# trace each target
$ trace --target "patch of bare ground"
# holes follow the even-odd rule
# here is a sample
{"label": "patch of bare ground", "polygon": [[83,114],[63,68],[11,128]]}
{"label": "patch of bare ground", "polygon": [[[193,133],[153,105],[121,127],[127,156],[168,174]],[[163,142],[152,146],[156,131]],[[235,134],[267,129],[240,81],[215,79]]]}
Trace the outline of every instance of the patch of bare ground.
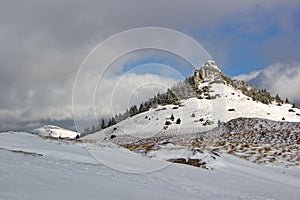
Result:
{"label": "patch of bare ground", "polygon": [[[273,165],[289,167],[290,166],[300,166],[300,123],[290,122],[280,122],[262,119],[239,118],[230,121],[211,131],[203,133],[162,136],[149,138],[145,138],[132,142],[120,143],[118,144],[133,151],[145,154],[153,150],[158,150],[161,144],[167,143],[171,143],[178,146],[201,149],[203,151],[210,153],[216,152],[221,153],[228,153],[261,165]],[[186,164],[199,167],[194,160],[189,161],[180,159],[171,159],[168,161],[177,163]],[[206,165],[199,165],[202,167]]]}

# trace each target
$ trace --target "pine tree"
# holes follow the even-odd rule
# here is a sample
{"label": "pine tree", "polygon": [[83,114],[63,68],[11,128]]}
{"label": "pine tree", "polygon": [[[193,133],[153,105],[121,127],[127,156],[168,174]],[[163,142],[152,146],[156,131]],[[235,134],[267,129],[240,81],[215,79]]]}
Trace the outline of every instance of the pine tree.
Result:
{"label": "pine tree", "polygon": [[91,133],[97,132],[96,131],[96,129],[94,125],[93,125],[91,129]]}
{"label": "pine tree", "polygon": [[129,112],[127,108],[125,112],[123,115],[123,120],[127,119],[129,116]]}
{"label": "pine tree", "polygon": [[170,118],[173,122],[175,118],[174,117],[173,112]]}
{"label": "pine tree", "polygon": [[283,103],[282,99],[280,98],[278,94],[275,96],[275,101],[279,104]]}
{"label": "pine tree", "polygon": [[288,104],[289,104],[289,102],[288,98],[286,98],[285,103]]}
{"label": "pine tree", "polygon": [[116,123],[116,121],[114,117],[112,117],[111,120],[111,125],[115,125]]}
{"label": "pine tree", "polygon": [[135,105],[131,107],[129,111],[129,115],[132,116],[136,115],[138,112],[137,106]]}
{"label": "pine tree", "polygon": [[110,118],[109,120],[107,126],[108,127],[112,126],[112,122]]}
{"label": "pine tree", "polygon": [[144,111],[145,110],[145,106],[144,102],[142,102],[139,107],[139,109],[138,109],[140,113]]}
{"label": "pine tree", "polygon": [[84,135],[87,135],[91,133],[89,132],[91,132],[89,127],[88,127],[84,129]]}
{"label": "pine tree", "polygon": [[105,129],[106,128],[104,119],[102,119],[101,125],[101,129]]}

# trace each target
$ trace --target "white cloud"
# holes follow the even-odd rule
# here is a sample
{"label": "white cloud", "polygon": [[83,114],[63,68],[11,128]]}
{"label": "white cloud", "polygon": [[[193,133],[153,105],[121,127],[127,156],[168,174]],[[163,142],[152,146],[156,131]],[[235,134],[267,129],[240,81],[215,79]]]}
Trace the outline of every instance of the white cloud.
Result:
{"label": "white cloud", "polygon": [[[79,88],[78,94],[82,94],[76,102],[74,108],[78,117],[82,121],[77,123],[79,130],[86,127],[91,126],[96,124],[95,117],[102,118],[106,118],[110,117],[114,114],[125,111],[130,105],[137,105],[141,102],[151,97],[159,91],[163,92],[179,80],[151,74],[141,74],[129,73],[121,76],[105,77],[100,81],[96,91],[95,106],[93,95],[84,95],[89,91],[88,93],[94,93],[94,86],[88,84],[84,87]],[[38,121],[41,120],[67,120],[72,118],[72,113],[71,100],[73,84],[73,79],[69,79],[61,90],[52,89],[44,91],[38,91],[33,94],[27,96],[26,102],[28,102],[28,105],[13,109],[1,109],[0,112],[0,130],[7,130],[24,129],[32,128],[43,124]],[[98,77],[96,76],[87,78],[86,83],[90,82],[95,83]]]}
{"label": "white cloud", "polygon": [[255,76],[256,78],[258,74],[259,75],[261,71],[254,71],[248,74],[243,74],[233,77],[233,79],[242,80],[247,82],[248,81],[255,78]]}
{"label": "white cloud", "polygon": [[143,101],[148,99],[158,92],[164,92],[175,83],[177,82],[177,80],[169,78],[159,76],[151,74],[143,74],[143,75],[131,73],[118,78],[107,80],[102,80],[106,83],[105,87],[98,88],[96,97],[97,107],[99,114],[103,114],[105,116],[109,116],[123,111],[133,105],[137,105]]}
{"label": "white cloud", "polygon": [[126,109],[133,105],[139,105],[142,101],[147,100],[158,92],[164,92],[175,83],[179,80],[173,78],[174,76],[170,71],[169,77],[151,74],[136,74],[134,71],[126,74],[111,76],[102,76],[97,84],[98,76],[89,76],[81,80],[77,87],[73,97],[73,111],[77,129],[82,130],[87,127],[97,124],[99,119],[103,118],[107,118],[119,113],[123,113]]}
{"label": "white cloud", "polygon": [[241,75],[234,78],[241,78],[245,80],[252,85],[260,86],[260,88],[264,88],[271,92],[274,95],[278,94],[284,98],[288,98],[292,102],[300,103],[300,63],[274,63],[259,72],[254,72],[247,75]]}

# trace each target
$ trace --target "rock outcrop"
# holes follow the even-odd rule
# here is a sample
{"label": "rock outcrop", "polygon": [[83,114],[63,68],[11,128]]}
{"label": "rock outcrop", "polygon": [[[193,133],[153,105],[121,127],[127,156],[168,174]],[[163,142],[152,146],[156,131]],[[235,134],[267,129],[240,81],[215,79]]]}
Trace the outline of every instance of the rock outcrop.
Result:
{"label": "rock outcrop", "polygon": [[219,75],[221,71],[216,64],[216,62],[212,60],[209,60],[201,66],[200,69],[195,70],[193,78],[196,88],[199,84],[208,79],[212,79],[213,78],[217,75]]}

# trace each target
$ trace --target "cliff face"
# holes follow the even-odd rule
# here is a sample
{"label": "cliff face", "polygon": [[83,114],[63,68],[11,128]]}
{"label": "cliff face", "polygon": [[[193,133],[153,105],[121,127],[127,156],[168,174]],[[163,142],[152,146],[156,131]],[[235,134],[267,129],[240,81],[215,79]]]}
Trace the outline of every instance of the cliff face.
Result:
{"label": "cliff face", "polygon": [[201,83],[207,79],[211,79],[212,78],[216,75],[219,75],[221,71],[216,64],[216,62],[212,60],[209,60],[201,66],[200,69],[195,70],[193,78],[194,82],[196,87]]}
{"label": "cliff face", "polygon": [[198,87],[203,80],[202,76],[200,74],[200,70],[195,70],[193,78],[194,83],[196,88]]}

